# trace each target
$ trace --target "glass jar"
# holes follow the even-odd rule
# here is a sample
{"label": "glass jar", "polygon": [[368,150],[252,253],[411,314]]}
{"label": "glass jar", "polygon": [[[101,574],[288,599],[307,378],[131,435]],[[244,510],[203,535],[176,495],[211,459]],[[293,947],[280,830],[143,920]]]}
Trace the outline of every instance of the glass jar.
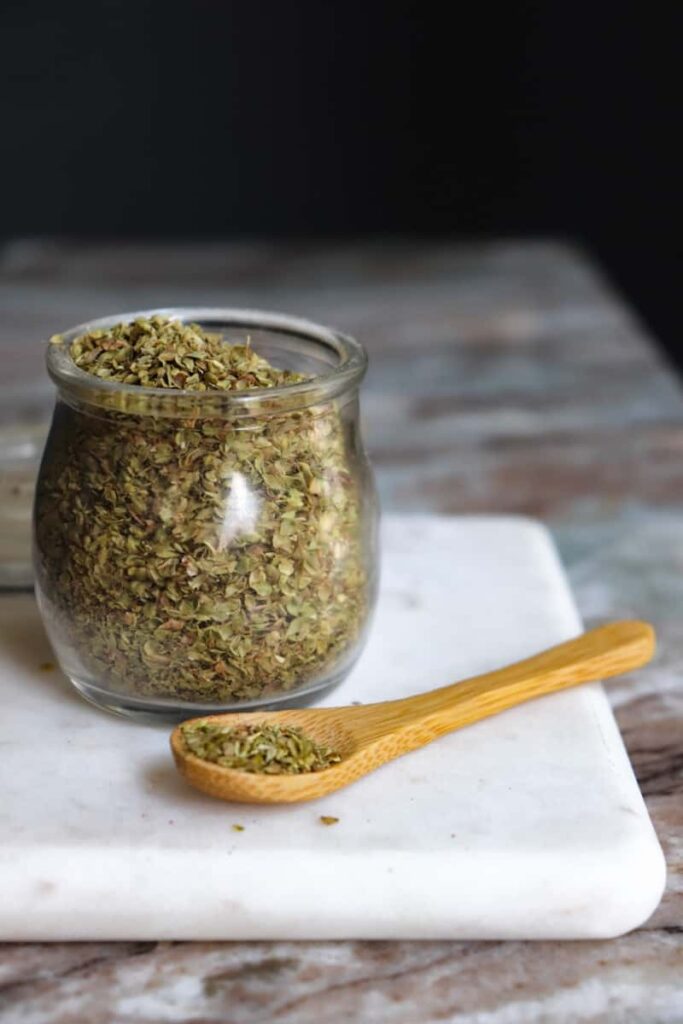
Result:
{"label": "glass jar", "polygon": [[[362,650],[377,590],[376,493],[360,434],[358,390],[368,362],[361,344],[333,330],[285,315],[243,310],[182,308],[120,314],[74,327],[48,348],[47,367],[59,393],[39,476],[34,511],[34,560],[38,603],[60,667],[84,697],[103,708],[130,716],[174,720],[215,712],[304,702],[342,680]],[[155,389],[107,381],[77,368],[69,353],[69,342],[89,330],[156,314],[195,323],[236,343],[247,339],[273,366],[306,374],[305,382],[240,391]]]}

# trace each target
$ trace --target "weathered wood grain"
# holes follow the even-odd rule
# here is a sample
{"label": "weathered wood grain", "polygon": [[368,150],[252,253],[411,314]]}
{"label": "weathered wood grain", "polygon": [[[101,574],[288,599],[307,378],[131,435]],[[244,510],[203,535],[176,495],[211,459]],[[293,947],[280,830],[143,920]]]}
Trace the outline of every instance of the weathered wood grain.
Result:
{"label": "weathered wood grain", "polygon": [[229,1024],[335,1024],[339,1021],[507,1024],[518,1022],[674,1022],[683,1020],[683,412],[678,382],[621,299],[614,295],[582,253],[560,244],[507,242],[464,246],[407,243],[322,246],[298,244],[107,245],[36,240],[10,243],[0,256],[0,343],[5,369],[0,382],[0,424],[47,417],[52,397],[42,371],[41,340],[52,332],[96,315],[166,304],[236,305],[280,309],[328,322],[358,336],[370,350],[371,367],[364,393],[364,422],[385,508],[399,511],[520,512],[545,518],[556,534],[587,624],[626,616],[650,619],[657,625],[661,652],[651,667],[607,687],[667,857],[670,881],[662,904],[645,930],[607,943],[228,943],[23,945],[0,947],[0,1020],[28,1024],[206,1022]]}

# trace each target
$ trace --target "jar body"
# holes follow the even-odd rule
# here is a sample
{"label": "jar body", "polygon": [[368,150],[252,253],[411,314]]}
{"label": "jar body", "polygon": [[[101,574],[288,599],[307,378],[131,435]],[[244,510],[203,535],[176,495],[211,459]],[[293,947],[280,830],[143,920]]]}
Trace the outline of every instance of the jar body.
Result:
{"label": "jar body", "polygon": [[376,594],[377,570],[376,537],[377,506],[371,473],[359,433],[357,385],[331,400],[287,410],[266,408],[245,417],[196,415],[179,417],[97,408],[58,399],[37,485],[34,521],[34,556],[38,601],[59,665],[85,697],[113,711],[172,720],[212,712],[291,703],[336,684],[348,672],[362,648]]}

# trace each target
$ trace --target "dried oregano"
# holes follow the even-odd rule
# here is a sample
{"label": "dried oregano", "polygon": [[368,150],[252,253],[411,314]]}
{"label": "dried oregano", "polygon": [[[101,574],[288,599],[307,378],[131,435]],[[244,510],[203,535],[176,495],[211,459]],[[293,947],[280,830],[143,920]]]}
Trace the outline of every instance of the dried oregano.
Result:
{"label": "dried oregano", "polygon": [[[59,618],[59,627],[86,673],[118,692],[215,704],[254,699],[288,690],[317,679],[352,655],[367,610],[368,582],[363,561],[358,490],[350,470],[343,425],[335,404],[256,414],[245,419],[231,414],[177,418],[157,414],[119,411],[114,395],[111,408],[58,404],[35,507],[39,581],[48,613]],[[70,344],[70,353],[81,370],[112,382],[187,391],[239,391],[300,383],[304,376],[273,367],[247,344],[232,344],[198,326],[157,317],[90,331]]]}
{"label": "dried oregano", "polygon": [[[73,341],[70,350],[72,358],[77,366],[97,377],[130,385],[203,391],[210,390],[242,390],[271,387],[300,382],[307,378],[299,374],[274,368],[247,344],[227,345],[220,334],[207,332],[197,325],[156,316],[151,318],[94,330]],[[55,336],[52,343],[61,343],[61,336]]]}
{"label": "dried oregano", "polygon": [[228,726],[202,721],[187,723],[181,727],[184,743],[189,752],[202,759],[223,767],[261,774],[299,774],[319,771],[337,763],[341,760],[341,756],[325,745],[319,744],[296,727],[271,725],[266,722],[248,725]]}

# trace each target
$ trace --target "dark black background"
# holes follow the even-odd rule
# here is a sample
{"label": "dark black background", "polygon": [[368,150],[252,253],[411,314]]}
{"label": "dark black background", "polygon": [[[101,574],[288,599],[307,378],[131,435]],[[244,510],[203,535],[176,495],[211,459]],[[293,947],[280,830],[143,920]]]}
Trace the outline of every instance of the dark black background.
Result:
{"label": "dark black background", "polygon": [[5,2],[0,17],[2,131],[5,143],[2,233],[6,236],[55,234],[105,237],[434,235],[461,238],[500,235],[560,235],[584,241],[605,264],[673,354],[677,354],[681,163],[674,156],[680,141],[679,73],[682,19],[672,5],[613,3],[508,2],[481,4],[299,0],[260,2],[220,0],[55,3]]}

